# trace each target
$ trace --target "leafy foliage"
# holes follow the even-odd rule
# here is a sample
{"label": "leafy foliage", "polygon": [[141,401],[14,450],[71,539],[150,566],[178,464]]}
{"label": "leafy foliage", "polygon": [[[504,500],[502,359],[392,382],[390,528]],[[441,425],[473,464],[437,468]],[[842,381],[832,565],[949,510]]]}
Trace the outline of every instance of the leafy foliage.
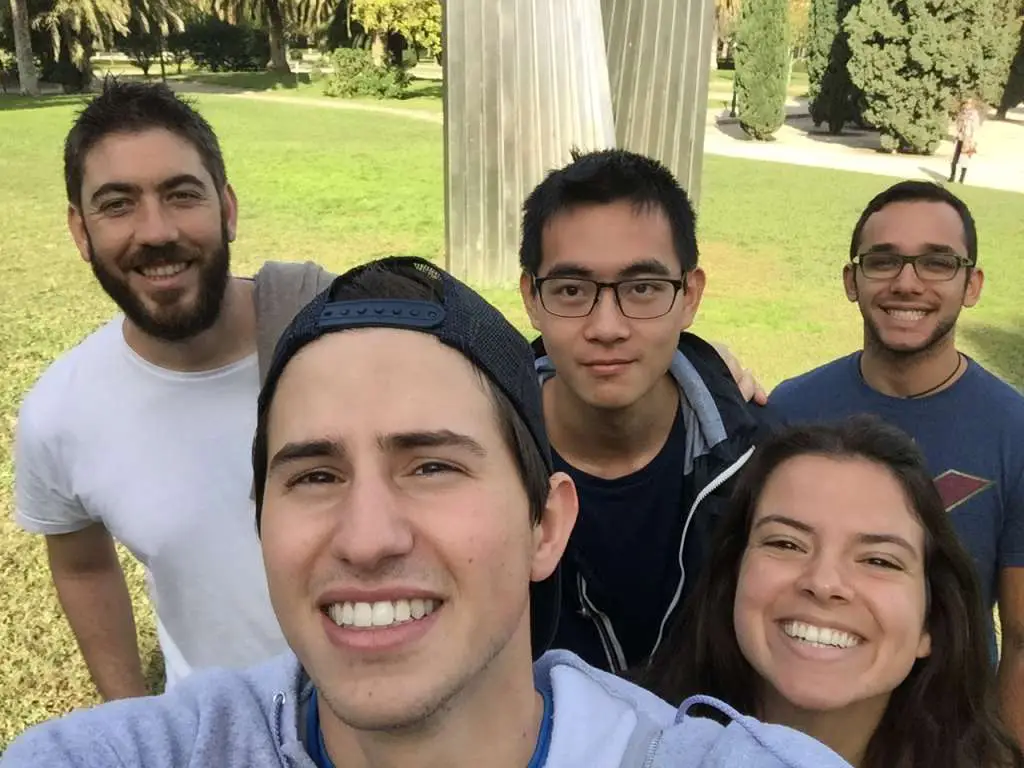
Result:
{"label": "leafy foliage", "polygon": [[814,0],[810,16],[810,44],[808,53],[807,66],[810,83],[809,110],[815,125],[828,123],[831,134],[839,134],[847,122],[859,122],[861,93],[850,80],[848,64],[851,55],[848,36],[843,26],[843,21],[856,0]]}
{"label": "leafy foliage", "polygon": [[1007,111],[1024,101],[1024,31],[1021,32],[1016,52],[1003,93],[999,102],[998,110],[999,116],[1005,118]]}
{"label": "leafy foliage", "polygon": [[331,57],[332,72],[324,84],[324,93],[329,96],[349,98],[359,96],[366,96],[383,99],[388,98],[400,98],[405,92],[411,78],[405,69],[391,65],[380,66],[374,63],[370,52],[364,49],[343,48],[335,50]]}
{"label": "leafy foliage", "polygon": [[737,37],[735,86],[741,127],[750,136],[759,140],[769,140],[783,123],[789,72],[789,26],[787,12],[788,0],[758,0],[743,4]]}
{"label": "leafy foliage", "polygon": [[865,117],[881,131],[883,149],[914,153],[932,154],[946,132],[950,117],[962,100],[974,96],[990,104],[997,98],[1008,73],[1015,24],[1010,22],[1004,0],[906,0],[897,4],[884,0],[863,0],[848,13],[844,26],[848,33],[852,53],[848,68],[852,80],[865,94]]}
{"label": "leafy foliage", "polygon": [[257,71],[263,69],[269,57],[269,39],[267,31],[256,29],[246,24],[229,24],[213,16],[205,16],[189,25],[184,32],[173,40],[174,48],[186,50],[198,67],[214,72],[225,71]]}
{"label": "leafy foliage", "polygon": [[394,33],[402,35],[406,40],[433,55],[440,55],[442,47],[441,35],[442,23],[442,12],[440,0],[351,0],[351,12],[352,20],[357,22],[369,32]]}

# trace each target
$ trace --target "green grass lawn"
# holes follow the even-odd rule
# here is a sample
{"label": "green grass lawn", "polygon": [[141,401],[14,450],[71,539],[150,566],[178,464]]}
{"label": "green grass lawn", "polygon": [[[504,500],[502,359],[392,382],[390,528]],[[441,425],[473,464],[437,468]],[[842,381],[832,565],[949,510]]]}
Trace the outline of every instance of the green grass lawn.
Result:
{"label": "green grass lawn", "polygon": [[[0,360],[0,575],[5,586],[0,601],[0,691],[0,749],[28,723],[95,701],[89,679],[52,591],[41,540],[20,533],[11,522],[11,442],[20,398],[45,366],[113,312],[66,234],[60,146],[80,97],[56,97],[39,101],[0,96]],[[236,270],[246,274],[268,259],[315,260],[337,270],[389,252],[443,256],[442,127],[389,116],[203,95],[198,104],[220,134],[230,176],[240,199],[239,238],[232,251]],[[707,157],[700,222],[701,258],[710,280],[695,330],[728,343],[770,385],[857,347],[860,318],[843,296],[838,273],[845,259],[848,232],[865,202],[893,179],[776,164]],[[981,305],[963,316],[963,348],[1020,387],[1024,385],[1024,333],[1020,309],[1024,287],[1014,279],[1024,232],[1020,195],[965,188],[962,192],[977,215],[988,281]],[[139,612],[145,658],[156,659],[152,621],[142,598],[140,574],[127,557]],[[485,292],[525,332],[527,323],[514,288],[510,286]]]}

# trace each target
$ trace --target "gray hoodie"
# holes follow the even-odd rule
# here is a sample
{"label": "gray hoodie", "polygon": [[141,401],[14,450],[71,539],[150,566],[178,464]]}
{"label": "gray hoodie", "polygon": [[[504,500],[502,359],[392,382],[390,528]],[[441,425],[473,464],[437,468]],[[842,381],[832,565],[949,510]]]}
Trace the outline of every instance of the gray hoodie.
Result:
{"label": "gray hoodie", "polygon": [[[197,672],[162,696],[116,701],[35,726],[14,741],[0,759],[0,767],[81,768],[119,767],[178,768],[315,768],[302,742],[300,718],[313,687],[295,656],[288,654],[247,670],[210,670]],[[826,747],[801,733],[739,716],[720,703],[700,698],[734,718],[729,727],[685,714],[690,701],[678,712],[654,695],[626,681],[590,667],[571,653],[553,650],[541,658],[533,668],[537,689],[552,693],[554,718],[546,767],[551,768],[683,768],[849,768],[848,764]]]}

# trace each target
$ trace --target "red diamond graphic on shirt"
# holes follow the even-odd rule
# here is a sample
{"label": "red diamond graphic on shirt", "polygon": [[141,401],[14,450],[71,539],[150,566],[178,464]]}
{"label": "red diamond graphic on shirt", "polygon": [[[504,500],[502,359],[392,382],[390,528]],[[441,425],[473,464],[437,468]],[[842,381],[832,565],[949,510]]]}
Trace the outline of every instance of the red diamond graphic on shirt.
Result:
{"label": "red diamond graphic on shirt", "polygon": [[992,481],[955,470],[948,470],[935,478],[935,483],[948,512],[982,492],[992,485]]}

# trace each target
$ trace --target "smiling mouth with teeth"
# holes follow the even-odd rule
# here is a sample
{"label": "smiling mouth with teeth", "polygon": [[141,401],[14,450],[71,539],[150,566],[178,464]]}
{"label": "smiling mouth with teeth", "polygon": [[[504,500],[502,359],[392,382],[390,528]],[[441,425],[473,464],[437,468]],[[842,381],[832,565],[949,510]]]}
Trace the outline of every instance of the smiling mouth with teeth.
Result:
{"label": "smiling mouth with teeth", "polygon": [[894,319],[908,321],[914,321],[922,319],[929,313],[923,310],[885,309],[885,313]]}
{"label": "smiling mouth with teeth", "polygon": [[847,649],[852,648],[860,644],[862,640],[859,636],[837,629],[816,626],[798,621],[786,621],[781,624],[782,631],[789,637],[799,642],[820,648],[830,648]]}
{"label": "smiling mouth with teeth", "polygon": [[413,598],[392,601],[362,602],[348,602],[334,603],[323,609],[327,616],[337,625],[349,629],[376,629],[389,627],[421,619],[433,613],[441,604],[441,600]]}
{"label": "smiling mouth with teeth", "polygon": [[146,278],[155,279],[167,278],[175,276],[186,270],[189,266],[189,263],[181,262],[171,264],[152,265],[136,270]]}

